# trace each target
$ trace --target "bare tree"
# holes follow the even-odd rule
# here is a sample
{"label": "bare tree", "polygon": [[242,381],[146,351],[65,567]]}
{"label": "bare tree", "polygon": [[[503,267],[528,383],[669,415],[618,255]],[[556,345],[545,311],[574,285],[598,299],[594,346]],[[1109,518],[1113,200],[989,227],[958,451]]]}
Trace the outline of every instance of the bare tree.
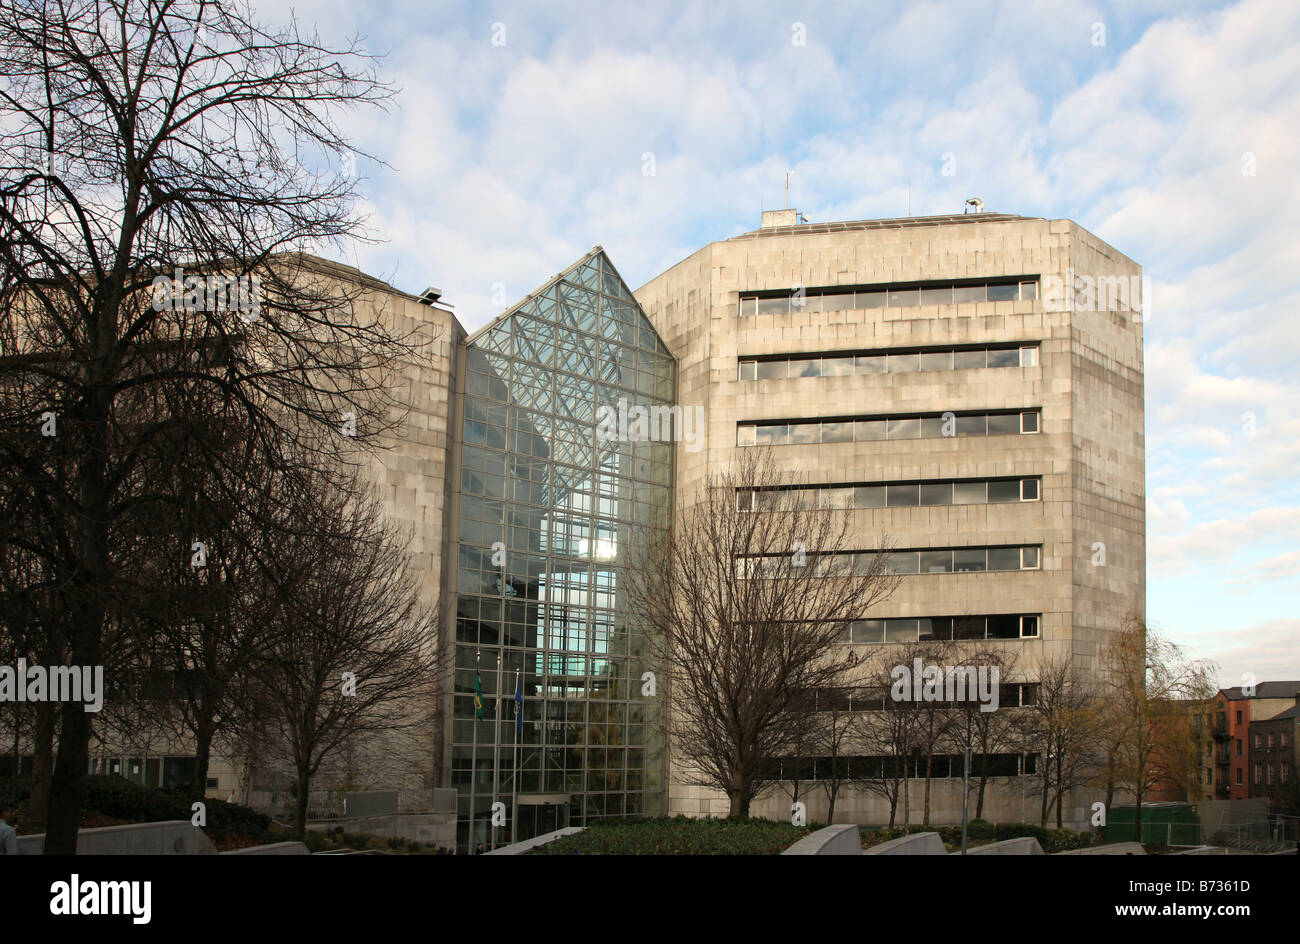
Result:
{"label": "bare tree", "polygon": [[297,540],[277,547],[275,574],[278,631],[273,636],[267,657],[258,664],[246,722],[256,741],[280,745],[297,776],[295,831],[300,838],[305,828],[312,780],[325,760],[351,745],[426,725],[434,706],[434,689],[440,662],[437,645],[439,622],[437,607],[425,608],[420,604],[417,573],[410,567],[403,538],[384,518],[378,498],[367,495],[356,481],[351,488],[308,492],[292,508],[303,521],[325,520],[305,528]]}
{"label": "bare tree", "polygon": [[1099,758],[1098,744],[1100,707],[1095,681],[1081,671],[1070,655],[1066,654],[1040,659],[1033,668],[1037,680],[1033,703],[1021,726],[1022,750],[1038,754],[1038,775],[1040,782],[1040,825],[1046,827],[1050,813],[1055,808],[1058,829],[1063,825],[1064,801],[1070,791],[1094,779]]}
{"label": "bare tree", "polygon": [[[995,774],[993,765],[995,756],[1016,751],[1020,742],[1020,708],[1009,705],[1000,695],[998,709],[986,712],[977,701],[967,700],[958,703],[949,737],[957,753],[971,751],[972,773],[975,779],[976,800],[974,818],[982,818],[987,784]],[[1019,649],[1012,647],[983,644],[965,652],[961,661],[964,666],[996,673],[1003,686],[1015,673],[1019,657]]]}
{"label": "bare tree", "polygon": [[[55,0],[49,3],[0,0],[0,385],[4,386],[3,440],[30,436],[53,416],[58,430],[38,462],[4,451],[0,457],[53,523],[48,542],[8,527],[0,537],[41,558],[66,600],[59,644],[74,665],[102,665],[114,650],[115,619],[134,605],[117,595],[130,582],[132,522],[152,503],[167,507],[175,497],[141,492],[137,472],[156,460],[159,436],[189,422],[192,404],[214,402],[241,421],[250,451],[292,481],[296,455],[335,452],[339,427],[346,422],[356,444],[374,440],[401,419],[385,392],[386,368],[417,347],[352,307],[358,292],[298,253],[363,235],[353,205],[356,160],[337,122],[344,109],[381,103],[389,93],[356,43],[334,50],[292,24],[281,30],[261,26],[242,0]],[[92,721],[85,711],[64,711],[51,787],[46,853],[69,854],[74,850]],[[225,475],[238,475],[215,451],[208,459]]]}
{"label": "bare tree", "polygon": [[872,759],[866,766],[858,765],[851,769],[853,782],[858,788],[881,797],[889,804],[889,828],[895,828],[900,800],[904,808],[904,823],[910,825],[910,800],[908,787],[915,749],[915,728],[917,717],[908,703],[896,702],[888,696],[891,679],[891,670],[897,660],[881,652],[867,662],[864,692],[870,693],[870,708],[858,715],[852,732],[856,744],[863,755]]}
{"label": "bare tree", "polygon": [[1208,700],[1215,694],[1215,667],[1210,661],[1190,659],[1182,649],[1139,620],[1131,619],[1112,638],[1102,654],[1102,722],[1104,735],[1110,747],[1107,761],[1108,781],[1108,806],[1113,789],[1126,789],[1134,797],[1136,838],[1141,839],[1142,805],[1145,796],[1164,777],[1166,768],[1160,761],[1162,757],[1173,757],[1182,751],[1167,746],[1167,740],[1178,727],[1169,720],[1179,702]]}
{"label": "bare tree", "polygon": [[630,596],[662,658],[673,700],[668,732],[675,754],[687,764],[687,777],[726,793],[731,817],[747,816],[752,798],[771,776],[776,759],[790,752],[807,722],[798,700],[808,693],[843,687],[849,665],[836,646],[847,626],[889,595],[897,583],[880,552],[851,553],[849,516],[801,501],[801,493],[783,488],[766,451],[757,448],[739,451],[731,468],[712,476],[697,499],[680,508],[670,537],[650,540],[644,557],[633,562]]}

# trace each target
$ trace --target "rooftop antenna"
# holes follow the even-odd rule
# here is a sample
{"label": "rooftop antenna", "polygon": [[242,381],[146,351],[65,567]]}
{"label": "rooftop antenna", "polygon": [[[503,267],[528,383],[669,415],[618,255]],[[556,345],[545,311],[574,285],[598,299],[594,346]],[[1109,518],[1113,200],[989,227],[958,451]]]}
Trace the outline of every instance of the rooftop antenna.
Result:
{"label": "rooftop antenna", "polygon": [[794,172],[791,170],[787,170],[785,178],[785,209],[789,209],[789,178]]}
{"label": "rooftop antenna", "polygon": [[972,210],[976,213],[983,213],[984,202],[979,197],[973,197],[965,201],[964,213],[970,213]]}

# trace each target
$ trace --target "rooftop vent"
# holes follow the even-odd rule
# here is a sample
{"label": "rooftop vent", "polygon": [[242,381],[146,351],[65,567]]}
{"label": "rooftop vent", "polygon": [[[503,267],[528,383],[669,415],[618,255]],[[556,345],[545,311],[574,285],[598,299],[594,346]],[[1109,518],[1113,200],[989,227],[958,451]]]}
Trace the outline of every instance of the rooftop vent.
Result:
{"label": "rooftop vent", "polygon": [[439,288],[427,287],[420,295],[418,299],[420,304],[432,306],[441,298],[442,292]]}
{"label": "rooftop vent", "polygon": [[762,211],[761,224],[762,229],[797,225],[807,222],[807,218],[794,209],[780,209],[782,210]]}
{"label": "rooftop vent", "polygon": [[984,203],[979,197],[973,197],[965,201],[964,213],[982,213],[984,208]]}

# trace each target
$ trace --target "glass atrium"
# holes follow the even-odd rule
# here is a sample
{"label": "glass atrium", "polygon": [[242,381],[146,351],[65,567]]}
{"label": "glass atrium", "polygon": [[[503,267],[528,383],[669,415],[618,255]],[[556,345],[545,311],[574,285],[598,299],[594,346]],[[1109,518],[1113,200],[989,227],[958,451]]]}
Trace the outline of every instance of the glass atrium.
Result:
{"label": "glass atrium", "polygon": [[[452,784],[458,792],[458,851],[484,850],[597,818],[662,812],[664,782],[660,700],[642,695],[643,675],[656,667],[626,599],[629,544],[670,525],[673,443],[604,440],[596,434],[599,407],[671,406],[675,388],[675,362],[603,251],[599,247],[466,341],[456,583],[456,652],[452,726]],[[504,825],[493,826],[493,804],[503,803],[504,817]],[[476,671],[483,694],[481,719],[475,708]]]}

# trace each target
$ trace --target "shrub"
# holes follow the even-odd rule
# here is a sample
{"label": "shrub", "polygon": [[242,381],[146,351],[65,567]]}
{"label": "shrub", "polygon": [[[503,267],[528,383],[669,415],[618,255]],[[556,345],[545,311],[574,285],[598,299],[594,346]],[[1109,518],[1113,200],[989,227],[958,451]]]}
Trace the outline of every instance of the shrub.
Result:
{"label": "shrub", "polygon": [[694,818],[675,816],[638,819],[616,819],[596,820],[583,831],[532,850],[529,854],[713,854],[718,855],[779,854],[813,830],[815,826],[797,827],[787,822],[753,819]]}

